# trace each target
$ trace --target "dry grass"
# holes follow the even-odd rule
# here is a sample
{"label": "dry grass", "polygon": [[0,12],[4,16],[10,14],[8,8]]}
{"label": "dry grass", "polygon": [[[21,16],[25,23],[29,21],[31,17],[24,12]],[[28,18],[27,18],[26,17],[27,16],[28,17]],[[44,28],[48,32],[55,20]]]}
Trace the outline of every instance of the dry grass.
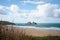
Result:
{"label": "dry grass", "polygon": [[23,30],[20,30],[14,27],[10,27],[3,25],[5,26],[0,25],[0,40],[31,40],[31,37],[30,37],[26,35],[25,34]]}

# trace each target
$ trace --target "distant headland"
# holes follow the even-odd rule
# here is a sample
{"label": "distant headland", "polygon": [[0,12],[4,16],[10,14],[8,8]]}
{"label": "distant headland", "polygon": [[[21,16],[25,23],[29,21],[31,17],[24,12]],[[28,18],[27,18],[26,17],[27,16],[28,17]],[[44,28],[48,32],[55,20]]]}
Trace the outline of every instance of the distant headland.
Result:
{"label": "distant headland", "polygon": [[8,21],[0,21],[0,25],[14,25],[16,24]]}

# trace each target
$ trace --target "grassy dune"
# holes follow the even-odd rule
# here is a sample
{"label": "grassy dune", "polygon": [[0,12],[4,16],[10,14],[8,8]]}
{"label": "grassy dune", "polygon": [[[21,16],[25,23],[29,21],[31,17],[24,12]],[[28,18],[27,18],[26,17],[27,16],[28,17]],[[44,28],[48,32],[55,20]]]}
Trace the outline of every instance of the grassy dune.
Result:
{"label": "grassy dune", "polygon": [[43,37],[34,37],[26,35],[25,36],[25,32],[22,30],[19,29],[21,28],[12,27],[12,26],[0,25],[0,40],[60,40],[60,37],[58,36],[49,36],[45,37],[47,36]]}

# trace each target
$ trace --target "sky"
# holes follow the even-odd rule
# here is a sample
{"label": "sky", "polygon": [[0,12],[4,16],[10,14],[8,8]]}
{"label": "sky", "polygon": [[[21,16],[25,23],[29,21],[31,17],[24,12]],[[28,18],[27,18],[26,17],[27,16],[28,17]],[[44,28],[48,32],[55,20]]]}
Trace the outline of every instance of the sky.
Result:
{"label": "sky", "polygon": [[60,0],[0,0],[0,20],[13,22],[18,23],[25,23],[30,21],[33,22],[33,21],[39,23],[60,23]]}

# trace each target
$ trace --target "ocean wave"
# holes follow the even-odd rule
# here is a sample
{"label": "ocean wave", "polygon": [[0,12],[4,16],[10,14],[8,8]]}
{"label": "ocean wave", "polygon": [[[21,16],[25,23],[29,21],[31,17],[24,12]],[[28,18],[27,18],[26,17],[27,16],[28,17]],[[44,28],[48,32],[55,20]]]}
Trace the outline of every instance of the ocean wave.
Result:
{"label": "ocean wave", "polygon": [[26,28],[30,28],[39,29],[50,30],[60,30],[60,28],[56,27],[41,27],[29,26],[18,26],[16,27]]}

